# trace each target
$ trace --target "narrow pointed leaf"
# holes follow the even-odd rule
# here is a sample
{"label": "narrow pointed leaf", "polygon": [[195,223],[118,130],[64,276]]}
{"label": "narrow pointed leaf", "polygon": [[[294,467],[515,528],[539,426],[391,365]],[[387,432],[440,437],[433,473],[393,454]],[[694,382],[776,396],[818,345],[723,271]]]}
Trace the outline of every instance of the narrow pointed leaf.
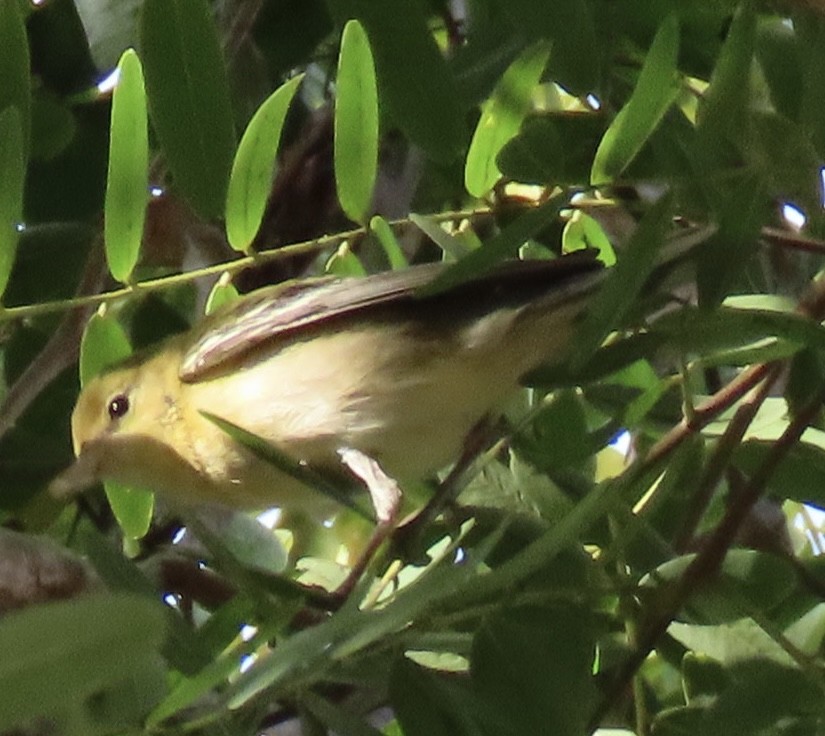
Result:
{"label": "narrow pointed leaf", "polygon": [[476,197],[483,197],[502,175],[495,160],[504,145],[517,134],[523,120],[531,108],[531,94],[540,80],[550,54],[550,46],[546,41],[531,46],[514,61],[504,74],[489,99],[484,105],[470,146],[465,165],[465,187],[470,194]]}
{"label": "narrow pointed leaf", "polygon": [[142,7],[141,50],[152,123],[160,141],[176,187],[185,195],[201,217],[208,219],[220,217],[224,210],[227,186],[235,143],[235,137],[227,77],[219,42],[209,6],[205,0],[146,0]]}
{"label": "narrow pointed leaf", "polygon": [[379,241],[386,255],[390,265],[393,270],[398,270],[407,267],[409,263],[407,258],[388,222],[382,216],[376,216],[371,219],[369,226],[370,231]]}
{"label": "narrow pointed leaf", "polygon": [[128,49],[122,56],[118,65],[119,79],[113,94],[110,130],[110,145],[104,221],[104,233],[106,256],[110,271],[117,281],[127,282],[137,262],[142,240],[148,195],[148,140],[146,98],[141,63],[134,49]]}
{"label": "narrow pointed leaf", "polygon": [[260,227],[276,169],[278,151],[283,127],[290,104],[304,76],[298,75],[277,89],[258,109],[250,121],[243,135],[233,162],[226,202],[226,224],[227,236],[232,247],[244,253],[248,250]]}
{"label": "narrow pointed leaf", "polygon": [[376,176],[378,155],[378,100],[375,67],[367,35],[362,25],[356,20],[351,20],[346,25],[343,32],[338,68],[336,101],[335,106],[334,159],[337,194],[343,210],[350,219],[363,224],[371,203]]}
{"label": "narrow pointed leaf", "polygon": [[673,102],[679,89],[679,81],[676,68],[679,39],[679,25],[675,16],[670,16],[660,27],[649,50],[637,82],[632,94],[605,133],[596,153],[591,172],[591,184],[601,184],[612,181],[621,174],[634,158],[654,131]]}

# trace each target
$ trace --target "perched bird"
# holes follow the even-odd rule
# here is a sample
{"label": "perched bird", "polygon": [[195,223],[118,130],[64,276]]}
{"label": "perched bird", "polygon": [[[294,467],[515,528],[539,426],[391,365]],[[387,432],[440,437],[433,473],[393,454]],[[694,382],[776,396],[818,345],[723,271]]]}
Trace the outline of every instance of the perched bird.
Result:
{"label": "perched bird", "polygon": [[496,413],[532,368],[564,358],[578,317],[601,280],[602,264],[586,251],[551,260],[506,262],[485,275],[429,296],[420,292],[445,268],[438,263],[359,278],[325,278],[292,282],[251,292],[189,330],[104,372],[83,387],[71,419],[76,462],[53,482],[52,491],[63,493],[106,479],[167,494],[185,502],[209,501],[244,508],[278,506],[323,518],[335,509],[329,497],[253,454],[203,413],[218,417],[262,438],[301,465],[327,473],[346,474],[346,467],[369,486],[379,521],[391,518],[397,507],[396,482],[421,478],[455,461],[474,426]]}

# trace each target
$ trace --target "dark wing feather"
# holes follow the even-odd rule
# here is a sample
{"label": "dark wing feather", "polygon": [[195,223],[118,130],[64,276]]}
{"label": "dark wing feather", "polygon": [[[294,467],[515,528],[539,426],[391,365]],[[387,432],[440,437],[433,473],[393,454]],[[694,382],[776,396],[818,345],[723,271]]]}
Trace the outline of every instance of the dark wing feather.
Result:
{"label": "dark wing feather", "polygon": [[417,299],[416,292],[435,278],[446,266],[440,263],[415,266],[401,271],[386,272],[360,278],[323,278],[292,282],[261,289],[251,293],[206,320],[196,331],[190,346],[183,357],[179,373],[182,380],[192,382],[268,340],[287,335],[344,315],[364,314],[373,309],[390,305],[456,302],[466,308],[468,303],[478,303],[480,311],[500,303],[527,302],[560,286],[580,274],[590,273],[602,267],[591,252],[583,251],[553,260],[506,262],[482,276],[431,297]]}

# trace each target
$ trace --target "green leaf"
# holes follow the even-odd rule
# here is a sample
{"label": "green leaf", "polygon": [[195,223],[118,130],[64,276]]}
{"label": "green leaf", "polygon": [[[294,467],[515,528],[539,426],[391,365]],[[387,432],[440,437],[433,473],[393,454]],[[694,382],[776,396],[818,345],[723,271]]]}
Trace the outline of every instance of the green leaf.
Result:
{"label": "green leaf", "polygon": [[467,685],[442,677],[412,662],[404,655],[394,661],[389,683],[391,703],[406,736],[452,736],[459,733],[471,736],[481,736],[485,733],[479,722],[484,705]]}
{"label": "green leaf", "polygon": [[132,350],[125,332],[114,317],[97,313],[92,316],[85,328],[81,341],[79,363],[81,386],[84,386],[105,369],[125,359],[131,354]]}
{"label": "green leaf", "polygon": [[317,490],[344,506],[352,509],[370,519],[370,515],[353,499],[352,495],[341,488],[341,484],[321,473],[293,459],[271,443],[216,415],[201,410],[202,415],[215,424],[246,448],[262,459],[270,463],[279,470],[309,487]]}
{"label": "green leaf", "polygon": [[412,212],[408,218],[441,249],[446,257],[452,260],[457,261],[467,254],[467,248],[463,242],[445,230],[435,218],[417,214]]}
{"label": "green leaf", "polygon": [[[26,160],[29,147],[32,102],[29,46],[27,37],[25,24],[19,0],[0,0],[0,80],[0,111],[10,106],[16,107],[19,115],[20,138],[23,160]],[[7,168],[2,169],[5,178]]]}
{"label": "green leaf", "polygon": [[206,219],[217,218],[223,214],[235,140],[228,84],[219,42],[209,6],[205,0],[146,0],[142,8],[141,33],[141,56],[143,60],[151,118],[173,176],[175,185],[189,200],[200,216]]}
{"label": "green leaf", "polygon": [[338,68],[334,126],[334,160],[336,187],[339,201],[346,215],[352,220],[364,224],[371,201],[377,172],[378,150],[378,100],[375,68],[368,38],[363,26],[356,20],[349,20],[343,30]]}
{"label": "green leaf", "polygon": [[128,281],[137,262],[142,240],[148,195],[148,141],[146,101],[143,76],[140,60],[133,49],[128,49],[122,56],[118,65],[119,79],[113,94],[111,115],[109,161],[105,203],[104,232],[106,256],[110,271],[115,279],[124,283]]}
{"label": "green leaf", "polygon": [[496,86],[489,100],[485,102],[470,145],[465,164],[465,187],[470,194],[476,197],[483,197],[502,175],[496,164],[496,158],[506,143],[516,135],[523,120],[532,107],[531,102],[532,93],[540,80],[550,54],[550,46],[545,42],[539,42],[523,52],[508,68]]}
{"label": "green leaf", "polygon": [[687,307],[663,316],[652,324],[652,333],[664,336],[685,351],[704,354],[717,349],[751,345],[767,337],[775,337],[799,347],[808,346],[814,349],[825,350],[825,329],[819,323],[796,313],[759,309],[742,309],[722,307],[713,310]]}
{"label": "green leaf", "polygon": [[[98,314],[92,316],[86,326],[81,342],[79,364],[81,385],[85,385],[92,379],[108,367],[121,361],[131,355],[131,347],[124,331],[115,318]],[[145,535],[151,522],[154,506],[154,494],[143,489],[133,489],[111,481],[106,481],[103,485],[112,510],[125,536],[131,539],[139,539]]]}
{"label": "green leaf", "polygon": [[660,249],[670,224],[671,214],[671,198],[665,195],[645,215],[623,249],[617,263],[610,271],[601,288],[591,301],[590,306],[576,338],[575,351],[571,358],[571,364],[574,368],[581,368],[637,298],[654,267],[656,255]]}
{"label": "green leaf", "polygon": [[0,296],[5,291],[14,262],[20,234],[20,228],[23,212],[23,192],[26,170],[26,163],[20,113],[15,106],[10,106],[0,111],[0,181]]}
{"label": "green leaf", "polygon": [[375,235],[382,247],[392,270],[399,270],[407,267],[409,263],[407,258],[390,226],[383,217],[376,215],[370,221],[369,228],[371,233]]}
{"label": "green leaf", "polygon": [[545,733],[560,736],[572,736],[585,733],[596,692],[591,674],[595,655],[595,626],[589,612],[580,606],[557,606],[548,607],[528,607],[506,610],[490,618],[476,635],[471,660],[472,679],[479,697],[502,719],[495,726],[495,732],[508,735]]}
{"label": "green leaf", "polygon": [[210,315],[220,308],[225,304],[235,301],[239,296],[238,291],[229,279],[228,274],[224,274],[215,284],[211,290],[207,299],[204,310],[204,315]]}
{"label": "green leaf", "polygon": [[445,270],[424,288],[418,291],[421,296],[434,295],[479,275],[506,258],[514,256],[522,245],[532,236],[556,220],[562,207],[567,203],[567,193],[563,192],[550,198],[539,206],[521,215],[504,229],[484,244]]}
{"label": "green leaf", "polygon": [[238,251],[247,252],[259,229],[267,203],[277,165],[277,157],[282,131],[290,104],[303,78],[302,73],[284,84],[265,100],[250,121],[243,135],[234,158],[226,199],[226,229],[229,242]]}
{"label": "green leaf", "polygon": [[497,165],[503,174],[519,182],[542,184],[575,184],[584,185],[588,183],[592,162],[605,126],[605,116],[600,113],[571,113],[551,114],[543,113],[529,116],[524,122],[518,135],[506,144],[497,157]]}
{"label": "green leaf", "polygon": [[48,717],[77,716],[97,698],[130,680],[136,673],[153,674],[156,685],[160,687],[164,674],[159,668],[158,651],[163,642],[166,627],[162,612],[155,603],[137,596],[122,594],[99,594],[75,600],[32,607],[4,618],[0,624],[0,647],[4,654],[0,666],[0,728],[5,731],[34,719]]}
{"label": "green leaf", "polygon": [[[788,449],[768,480],[768,486],[774,497],[784,500],[789,499],[809,504],[825,509],[825,451],[821,448],[801,441]],[[752,440],[743,444],[737,449],[734,460],[736,467],[748,474],[752,474],[767,460],[773,449],[773,443]]]}
{"label": "green leaf", "polygon": [[372,0],[339,0],[330,4],[330,9],[342,23],[350,18],[357,18],[366,29],[375,60],[382,103],[395,124],[415,143],[436,160],[446,162],[454,160],[465,144],[466,133],[458,89],[428,27],[424,4],[419,0],[397,0],[391,4]]}
{"label": "green leaf", "polygon": [[650,47],[636,85],[633,92],[604,135],[594,158],[591,174],[591,183],[598,185],[611,182],[619,176],[635,157],[654,131],[673,102],[679,90],[679,80],[676,66],[679,41],[679,25],[676,16],[669,16],[661,25]]}

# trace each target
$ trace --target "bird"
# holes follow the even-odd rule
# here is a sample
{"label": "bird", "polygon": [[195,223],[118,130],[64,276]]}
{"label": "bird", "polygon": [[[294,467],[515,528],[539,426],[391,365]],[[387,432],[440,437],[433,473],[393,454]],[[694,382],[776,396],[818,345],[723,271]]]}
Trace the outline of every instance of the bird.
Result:
{"label": "bird", "polygon": [[603,280],[605,269],[591,251],[581,251],[551,259],[505,261],[484,274],[439,290],[430,288],[448,266],[437,262],[360,277],[324,277],[292,281],[251,291],[182,333],[105,370],[83,386],[70,419],[76,461],[50,484],[53,493],[66,496],[104,479],[157,492],[180,504],[214,503],[249,510],[276,506],[322,520],[335,512],[337,502],[301,477],[265,460],[226,429],[227,424],[255,436],[302,467],[332,477],[356,479],[367,485],[379,523],[390,523],[397,513],[400,491],[407,481],[424,478],[456,461],[475,426],[496,416],[527,374],[541,365],[563,361],[586,305]]}

